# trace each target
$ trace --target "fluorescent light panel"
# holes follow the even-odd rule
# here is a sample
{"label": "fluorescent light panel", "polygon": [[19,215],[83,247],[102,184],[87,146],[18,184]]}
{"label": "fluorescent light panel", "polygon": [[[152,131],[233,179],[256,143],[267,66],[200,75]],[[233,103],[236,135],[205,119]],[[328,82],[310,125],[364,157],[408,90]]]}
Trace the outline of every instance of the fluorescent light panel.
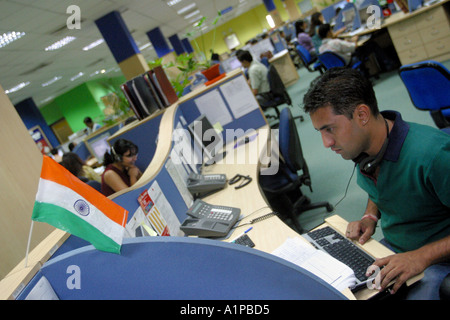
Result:
{"label": "fluorescent light panel", "polygon": [[200,14],[200,10],[195,10],[197,11],[194,11],[184,16],[185,19],[189,19],[193,17],[198,14]]}
{"label": "fluorescent light panel", "polygon": [[62,78],[61,76],[55,76],[55,77],[48,81],[44,83],[42,83],[42,87],[45,87],[50,85],[54,83]]}
{"label": "fluorescent light panel", "polygon": [[82,50],[87,51],[92,49],[96,47],[104,42],[104,39],[99,39],[95,41],[84,47]]}
{"label": "fluorescent light panel", "polygon": [[167,2],[168,7],[169,6],[173,6],[177,4],[183,0],[171,0]]}
{"label": "fluorescent light panel", "polygon": [[45,51],[51,51],[59,49],[64,46],[75,40],[77,38],[70,36],[68,36],[60,40],[45,48]]}
{"label": "fluorescent light panel", "polygon": [[28,80],[27,82],[23,82],[13,87],[12,88],[5,91],[6,94],[12,93],[20,90],[25,87],[29,85],[30,83]]}
{"label": "fluorescent light panel", "polygon": [[0,35],[0,48],[4,47],[13,42],[19,39],[25,35],[25,34],[26,33],[22,32],[10,31],[12,32],[3,33],[3,35]]}
{"label": "fluorescent light panel", "polygon": [[188,5],[177,11],[177,14],[180,15],[181,15],[187,12],[196,7],[196,3],[192,3]]}

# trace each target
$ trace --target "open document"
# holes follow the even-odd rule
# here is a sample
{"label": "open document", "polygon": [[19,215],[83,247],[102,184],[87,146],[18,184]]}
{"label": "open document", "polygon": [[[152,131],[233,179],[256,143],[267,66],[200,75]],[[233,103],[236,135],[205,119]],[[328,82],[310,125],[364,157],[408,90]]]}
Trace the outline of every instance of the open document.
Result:
{"label": "open document", "polygon": [[356,278],[352,269],[346,265],[324,252],[314,248],[299,238],[288,238],[283,244],[272,252],[273,255],[286,260],[303,268],[314,274],[331,285],[339,291],[342,291],[347,288],[352,287],[356,284]]}

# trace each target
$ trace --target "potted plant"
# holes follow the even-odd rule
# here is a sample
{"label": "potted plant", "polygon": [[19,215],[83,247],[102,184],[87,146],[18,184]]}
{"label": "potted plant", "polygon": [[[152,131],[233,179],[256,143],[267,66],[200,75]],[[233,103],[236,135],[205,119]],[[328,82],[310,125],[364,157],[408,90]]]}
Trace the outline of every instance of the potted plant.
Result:
{"label": "potted plant", "polygon": [[220,19],[222,15],[220,11],[219,11],[211,24],[213,28],[213,38],[211,48],[207,51],[202,30],[206,24],[207,17],[203,17],[194,25],[194,29],[186,34],[187,37],[193,38],[196,34],[200,33],[200,37],[202,44],[203,50],[201,50],[197,40],[199,38],[194,38],[193,41],[196,49],[201,55],[203,61],[198,63],[199,66],[205,68],[202,72],[208,80],[212,80],[220,75],[219,66],[218,64],[211,66],[211,60],[210,58],[214,51],[213,50],[215,45],[216,35],[216,26]]}

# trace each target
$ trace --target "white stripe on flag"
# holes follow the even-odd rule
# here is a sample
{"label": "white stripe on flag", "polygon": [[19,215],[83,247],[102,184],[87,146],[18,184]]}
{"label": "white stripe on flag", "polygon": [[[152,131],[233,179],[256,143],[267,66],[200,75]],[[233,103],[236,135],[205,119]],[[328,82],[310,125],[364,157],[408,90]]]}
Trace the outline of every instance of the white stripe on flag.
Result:
{"label": "white stripe on flag", "polygon": [[[43,179],[41,178],[39,182],[38,191],[36,195],[36,201],[53,204],[69,211],[79,218],[90,224],[118,244],[122,243],[124,228],[110,219],[102,212],[80,195],[71,189],[52,181]],[[79,202],[84,206],[78,206],[78,212],[75,208],[75,203],[79,200],[83,200],[84,202]],[[85,214],[89,209],[89,214],[85,215],[78,213],[83,210]],[[88,208],[84,207],[87,203]]]}

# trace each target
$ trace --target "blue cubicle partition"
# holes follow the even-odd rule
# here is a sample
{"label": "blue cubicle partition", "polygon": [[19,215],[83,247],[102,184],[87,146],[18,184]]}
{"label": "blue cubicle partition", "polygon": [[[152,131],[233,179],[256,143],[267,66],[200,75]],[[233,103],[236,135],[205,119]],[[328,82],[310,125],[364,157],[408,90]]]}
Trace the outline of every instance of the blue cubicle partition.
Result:
{"label": "blue cubicle partition", "polygon": [[87,246],[62,255],[45,263],[38,273],[17,298],[21,300],[26,298],[30,291],[43,276],[48,280],[57,297],[62,300],[91,300],[98,299],[105,300],[118,299],[122,300],[137,299],[168,300],[318,300],[342,300],[346,298],[333,287],[306,270],[284,260],[269,254],[239,245],[206,239],[173,237],[147,237],[139,238],[125,239],[120,255],[98,251],[92,246]]}
{"label": "blue cubicle partition", "polygon": [[114,145],[115,141],[121,139],[125,139],[131,141],[139,147],[139,153],[137,158],[136,165],[143,173],[152,160],[156,150],[157,144],[157,139],[159,131],[160,124],[163,114],[163,113],[158,114],[158,115],[141,120],[138,125],[129,130],[117,134],[113,137],[108,140],[110,145]]}

